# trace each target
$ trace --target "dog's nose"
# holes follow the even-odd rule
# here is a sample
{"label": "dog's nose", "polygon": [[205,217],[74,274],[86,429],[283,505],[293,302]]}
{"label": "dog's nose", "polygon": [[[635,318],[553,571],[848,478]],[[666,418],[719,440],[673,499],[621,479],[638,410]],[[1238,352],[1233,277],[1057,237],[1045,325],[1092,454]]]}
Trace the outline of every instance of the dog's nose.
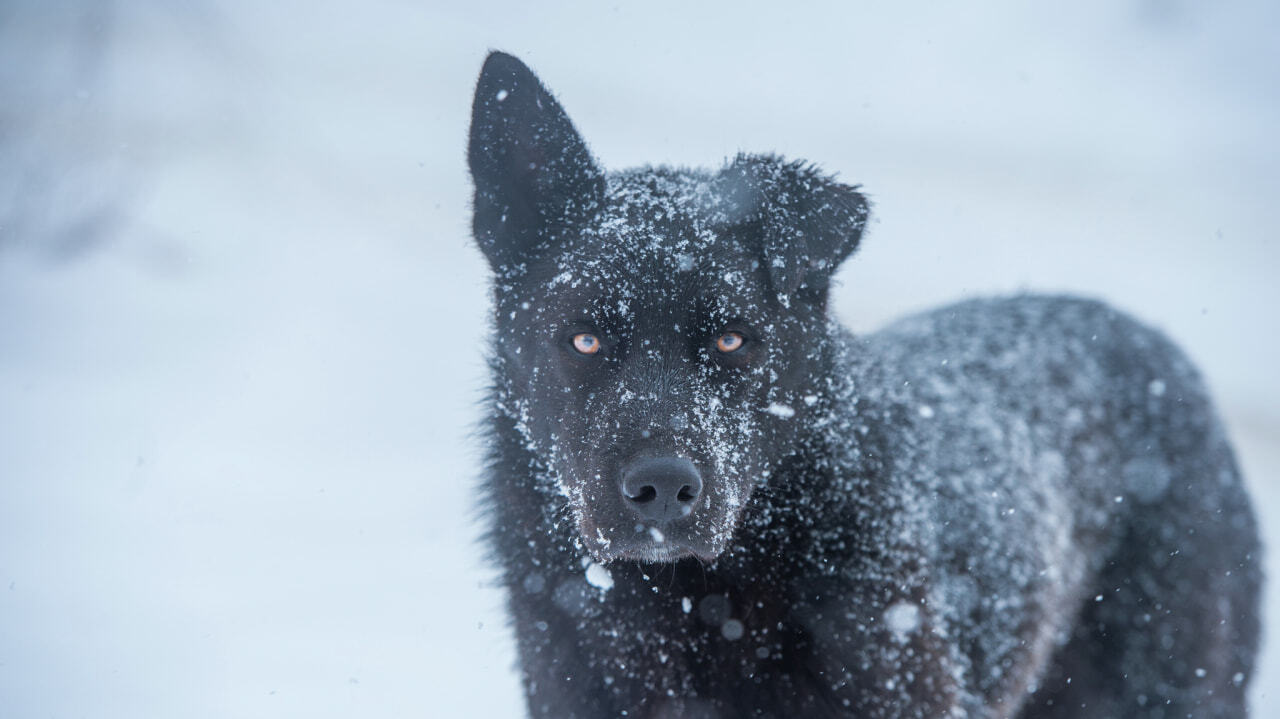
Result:
{"label": "dog's nose", "polygon": [[677,457],[643,458],[632,462],[623,473],[621,490],[628,504],[642,519],[658,522],[670,522],[690,514],[702,488],[701,477],[696,467],[689,459]]}

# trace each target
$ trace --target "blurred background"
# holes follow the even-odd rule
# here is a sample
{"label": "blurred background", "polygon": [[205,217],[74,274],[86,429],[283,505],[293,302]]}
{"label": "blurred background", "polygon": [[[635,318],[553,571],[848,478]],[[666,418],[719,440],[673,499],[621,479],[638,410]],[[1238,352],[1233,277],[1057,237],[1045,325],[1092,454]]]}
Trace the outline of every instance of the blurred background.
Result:
{"label": "blurred background", "polygon": [[[1106,299],[1170,333],[1203,368],[1239,449],[1271,546],[1280,535],[1280,346],[1277,331],[1280,207],[1280,5],[1264,0],[1080,0],[1070,3],[857,2],[784,8],[782,3],[485,3],[469,9],[419,2],[84,0],[0,0],[0,714],[15,717],[517,716],[521,710],[514,652],[473,513],[479,451],[474,429],[485,379],[486,267],[470,243],[465,145],[473,82],[489,48],[519,54],[558,95],[605,167],[655,163],[715,166],[742,149],[814,160],[867,189],[876,215],[860,254],[843,269],[833,305],[844,322],[865,332],[902,313],[966,296],[1022,290],[1072,291]],[[1279,716],[1280,652],[1270,620],[1252,693],[1257,716]]]}

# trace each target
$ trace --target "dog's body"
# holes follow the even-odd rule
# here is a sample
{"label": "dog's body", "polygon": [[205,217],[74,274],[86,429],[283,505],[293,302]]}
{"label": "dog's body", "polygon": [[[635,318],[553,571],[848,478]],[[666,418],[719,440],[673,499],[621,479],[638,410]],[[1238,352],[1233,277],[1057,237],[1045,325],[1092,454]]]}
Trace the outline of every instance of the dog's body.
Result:
{"label": "dog's body", "polygon": [[495,52],[480,75],[469,156],[476,187],[476,238],[495,270],[494,388],[490,405],[491,461],[486,487],[493,548],[509,590],[530,714],[545,717],[1240,717],[1257,641],[1258,547],[1253,517],[1229,445],[1193,367],[1165,338],[1098,303],[1052,296],[972,301],[906,320],[857,340],[826,319],[828,277],[857,244],[867,213],[862,196],[807,167],[761,156],[741,156],[717,173],[648,169],[608,175],[599,171],[558,104],[518,60]]}

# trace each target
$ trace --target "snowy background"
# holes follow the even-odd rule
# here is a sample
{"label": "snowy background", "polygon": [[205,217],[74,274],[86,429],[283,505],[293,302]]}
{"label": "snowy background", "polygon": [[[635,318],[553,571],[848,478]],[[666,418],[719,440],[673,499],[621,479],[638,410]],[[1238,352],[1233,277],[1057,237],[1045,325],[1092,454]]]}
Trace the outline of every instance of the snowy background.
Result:
{"label": "snowy background", "polygon": [[[1201,363],[1234,436],[1272,546],[1280,540],[1280,282],[1280,43],[1280,4],[1261,1],[1081,0],[1070,3],[842,3],[806,10],[743,3],[543,4],[495,1],[456,11],[421,2],[0,1],[0,708],[5,717],[270,717],[517,716],[521,701],[499,594],[474,538],[478,444],[471,435],[484,382],[486,267],[470,244],[465,144],[472,84],[490,47],[522,56],[549,83],[606,167],[653,162],[715,166],[742,148],[812,159],[871,193],[876,218],[860,254],[843,270],[834,305],[847,324],[866,331],[901,313],[968,295],[1024,289],[1071,290],[1105,298],[1169,332]],[[1280,637],[1270,624],[1252,694],[1258,716],[1280,716]]]}

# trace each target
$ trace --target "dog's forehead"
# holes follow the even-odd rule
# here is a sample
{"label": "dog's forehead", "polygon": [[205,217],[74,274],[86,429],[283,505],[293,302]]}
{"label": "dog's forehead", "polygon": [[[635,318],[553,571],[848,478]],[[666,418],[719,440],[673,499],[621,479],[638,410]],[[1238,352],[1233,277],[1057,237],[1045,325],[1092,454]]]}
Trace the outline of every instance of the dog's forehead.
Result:
{"label": "dog's forehead", "polygon": [[556,307],[555,313],[565,315],[586,315],[602,319],[610,318],[630,324],[625,318],[650,319],[695,315],[710,319],[728,320],[754,318],[762,313],[766,302],[750,262],[680,265],[681,260],[663,263],[655,270],[651,263],[658,258],[651,255],[636,262],[602,263],[566,256],[556,265],[560,272],[548,280],[541,295],[549,307]]}
{"label": "dog's forehead", "polygon": [[685,171],[643,170],[611,176],[606,204],[590,225],[567,240],[547,274],[548,290],[560,292],[561,298],[583,304],[625,304],[635,311],[695,304],[714,313],[743,314],[759,301],[759,284],[754,282],[760,262],[730,230],[731,221],[709,175]]}
{"label": "dog's forehead", "polygon": [[704,173],[689,171],[673,171],[661,168],[629,171],[611,175],[608,182],[605,205],[591,229],[604,246],[613,246],[632,253],[656,255],[661,259],[679,258],[688,255],[703,254],[712,249],[728,223],[722,199],[710,176]]}

